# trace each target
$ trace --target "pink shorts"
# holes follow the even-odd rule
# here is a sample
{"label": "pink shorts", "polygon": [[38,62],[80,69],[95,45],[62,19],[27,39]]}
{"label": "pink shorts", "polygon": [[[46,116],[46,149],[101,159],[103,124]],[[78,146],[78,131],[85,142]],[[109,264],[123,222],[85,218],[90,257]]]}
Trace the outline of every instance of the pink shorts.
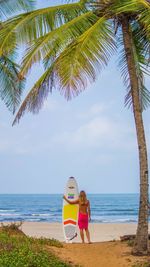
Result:
{"label": "pink shorts", "polygon": [[84,214],[79,212],[78,223],[79,229],[83,230],[84,228],[85,230],[88,229],[88,214]]}

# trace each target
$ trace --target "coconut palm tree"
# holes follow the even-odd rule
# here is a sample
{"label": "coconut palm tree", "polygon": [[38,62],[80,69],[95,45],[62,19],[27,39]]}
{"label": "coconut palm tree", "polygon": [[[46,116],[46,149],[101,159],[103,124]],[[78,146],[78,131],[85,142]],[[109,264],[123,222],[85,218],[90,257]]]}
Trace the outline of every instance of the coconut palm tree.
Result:
{"label": "coconut palm tree", "polygon": [[[14,57],[15,57],[14,53],[9,54],[9,55],[5,52],[1,50],[0,53],[0,97],[4,102],[9,110],[10,110],[14,113],[16,109],[20,103],[21,99],[21,95],[24,87],[24,80],[20,79],[19,73],[20,71],[19,65],[14,62]],[[3,29],[3,23],[2,21],[6,19],[9,16],[16,13],[16,9],[18,11],[25,10],[27,11],[32,8],[33,2],[29,0],[0,0],[0,29]]]}
{"label": "coconut palm tree", "polygon": [[37,80],[23,102],[15,118],[14,123],[18,122],[25,112],[28,111],[35,113],[39,111],[45,99],[53,88],[57,88],[68,100],[76,96],[86,88],[89,82],[93,82],[96,78],[103,67],[107,65],[111,56],[117,52],[119,56],[119,65],[126,90],[125,105],[131,106],[133,111],[135,122],[139,155],[140,173],[140,195],[138,224],[133,253],[142,255],[148,253],[148,170],[147,151],[143,121],[142,114],[143,110],[147,108],[150,103],[150,94],[145,85],[144,76],[150,73],[149,67],[150,63],[150,5],[149,1],[143,0],[82,0],[75,3],[69,3],[53,7],[49,7],[19,15],[7,21],[3,24],[3,28],[0,32],[0,50],[7,53],[10,53],[15,50],[18,44],[26,43],[27,48],[22,63],[20,77],[25,77],[33,65],[37,62],[43,62],[45,69],[43,75]]}

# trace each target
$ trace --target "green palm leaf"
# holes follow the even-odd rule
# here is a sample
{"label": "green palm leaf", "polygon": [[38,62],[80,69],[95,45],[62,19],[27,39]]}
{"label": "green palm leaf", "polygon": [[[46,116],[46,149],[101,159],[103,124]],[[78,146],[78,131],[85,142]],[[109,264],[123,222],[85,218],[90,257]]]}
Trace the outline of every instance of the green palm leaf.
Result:
{"label": "green palm leaf", "polygon": [[31,12],[19,15],[3,23],[3,28],[0,32],[0,51],[7,53],[14,50],[16,48],[16,44],[21,43],[26,43],[42,36],[48,32],[55,29],[66,22],[74,18],[83,12],[83,6],[78,3],[73,3],[75,4],[62,5],[54,7],[50,7],[33,11]]}
{"label": "green palm leaf", "polygon": [[34,4],[34,0],[0,0],[0,19],[1,19],[5,16],[10,15],[16,12],[17,11],[25,10],[29,10],[33,8]]}
{"label": "green palm leaf", "polygon": [[65,47],[79,36],[95,23],[98,19],[98,17],[91,12],[87,12],[63,25],[57,29],[56,29],[52,31],[35,41],[31,43],[30,47],[27,50],[26,56],[25,57],[23,61],[23,65],[21,71],[22,75],[26,74],[33,64],[42,59],[48,59],[48,60],[55,55],[60,53],[64,47]]}
{"label": "green palm leaf", "polygon": [[44,101],[47,97],[50,92],[52,92],[53,87],[54,83],[54,79],[53,64],[51,67],[47,69],[47,70],[40,78],[35,84],[28,94],[25,99],[21,105],[13,123],[13,125],[18,122],[19,122],[20,118],[24,115],[25,111],[29,111],[35,113],[37,113],[42,106]]}
{"label": "green palm leaf", "polygon": [[117,0],[113,2],[115,3],[110,6],[110,10],[116,14],[117,16],[117,14],[126,13],[130,14],[131,11],[131,15],[132,14],[136,13],[135,14],[139,12],[140,9],[141,11],[150,7],[150,5],[148,1],[144,0],[127,0],[119,1],[121,0]]}
{"label": "green palm leaf", "polygon": [[[148,62],[146,54],[145,54],[148,43],[146,37],[139,24],[135,23],[131,25],[132,37],[133,37],[132,42],[134,57],[136,72],[138,80],[139,88],[139,95],[141,106],[141,110],[143,110],[147,108],[150,104],[150,93],[146,87],[145,86],[144,78],[144,74],[150,75],[150,70],[148,67]],[[127,94],[125,98],[125,106],[129,106],[128,107],[132,106],[132,88],[131,88],[127,64],[126,55],[123,45],[123,39],[122,41],[121,39],[120,44],[122,47],[119,65],[123,79],[125,87],[127,88]]]}
{"label": "green palm leaf", "polygon": [[43,103],[44,99],[52,89],[53,86],[57,87],[60,91],[68,99],[73,96],[77,95],[84,89],[86,85],[88,80],[93,81],[95,80],[97,74],[104,65],[106,65],[109,59],[110,55],[114,52],[115,48],[112,29],[110,23],[106,22],[106,18],[101,18],[91,27],[85,32],[81,35],[64,50],[57,58],[39,80],[31,90],[23,103],[20,108],[17,114],[13,124],[14,124],[20,120],[26,110],[34,113],[39,111]]}
{"label": "green palm leaf", "polygon": [[133,42],[134,56],[136,64],[136,68],[139,85],[139,96],[141,104],[141,107],[142,111],[146,109],[150,104],[150,93],[148,89],[146,88],[144,78],[144,74],[150,75],[150,62],[148,62],[148,59],[147,47],[148,45],[148,49],[150,44],[144,31],[142,31],[142,30],[137,23],[136,23],[132,25],[133,29],[132,31],[133,35]]}
{"label": "green palm leaf", "polygon": [[105,18],[100,18],[97,22],[84,33],[79,37],[61,53],[60,57],[57,59],[57,63],[55,67],[59,83],[59,88],[62,94],[64,94],[67,99],[69,99],[73,96],[78,95],[81,91],[85,89],[88,81],[93,82],[96,78],[96,77],[99,72],[108,62],[110,56],[115,50],[115,45],[113,37],[113,33],[111,25]]}
{"label": "green palm leaf", "polygon": [[138,20],[142,27],[145,32],[146,35],[150,45],[150,6],[149,4],[149,8],[146,9],[142,12],[140,14],[138,18]]}
{"label": "green palm leaf", "polygon": [[24,80],[20,79],[19,76],[19,70],[20,72],[18,65],[15,64],[12,60],[8,58],[3,56],[4,57],[0,57],[0,79],[1,83],[0,90],[0,96],[6,105],[8,109],[14,113],[18,107],[18,106],[20,103],[22,91],[24,87]]}

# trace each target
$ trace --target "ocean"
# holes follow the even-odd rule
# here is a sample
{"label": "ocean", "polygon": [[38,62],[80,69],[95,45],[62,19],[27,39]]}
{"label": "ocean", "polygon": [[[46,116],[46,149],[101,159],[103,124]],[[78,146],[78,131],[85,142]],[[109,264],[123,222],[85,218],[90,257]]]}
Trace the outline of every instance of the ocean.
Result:
{"label": "ocean", "polygon": [[[62,222],[62,195],[60,194],[4,194],[0,194],[0,222],[21,221],[49,222]],[[91,204],[91,218],[93,223],[124,223],[137,222],[139,198],[138,194],[89,194],[88,198]]]}

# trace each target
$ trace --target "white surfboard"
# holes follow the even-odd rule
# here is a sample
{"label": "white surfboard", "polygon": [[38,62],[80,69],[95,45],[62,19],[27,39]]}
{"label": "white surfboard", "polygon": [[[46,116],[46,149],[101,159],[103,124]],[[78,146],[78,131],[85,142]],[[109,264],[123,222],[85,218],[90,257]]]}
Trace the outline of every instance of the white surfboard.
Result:
{"label": "white surfboard", "polygon": [[[76,237],[77,229],[78,217],[78,213],[79,205],[77,204],[69,204],[67,201],[63,200],[63,209],[62,216],[63,230],[66,243],[72,240]],[[77,183],[74,177],[70,177],[68,180],[66,185],[64,194],[68,200],[72,201],[77,200],[79,196],[78,187]]]}

